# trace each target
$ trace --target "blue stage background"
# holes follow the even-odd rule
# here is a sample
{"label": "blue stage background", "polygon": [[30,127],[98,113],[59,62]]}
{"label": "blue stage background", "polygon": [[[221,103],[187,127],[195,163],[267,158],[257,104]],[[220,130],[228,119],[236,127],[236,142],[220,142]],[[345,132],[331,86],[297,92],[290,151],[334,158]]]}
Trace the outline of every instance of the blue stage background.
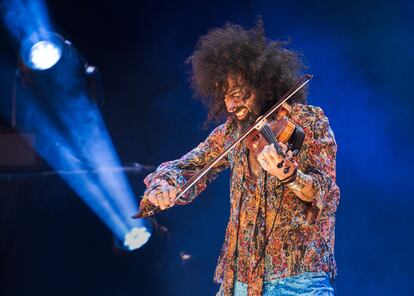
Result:
{"label": "blue stage background", "polygon": [[[414,5],[412,1],[232,1],[153,1],[145,4],[138,1],[49,0],[48,5],[50,15],[57,31],[71,41],[89,62],[99,67],[104,85],[105,103],[102,109],[104,118],[121,161],[154,165],[179,157],[195,146],[210,133],[201,127],[207,112],[192,96],[184,61],[192,52],[198,38],[210,28],[220,26],[229,21],[248,27],[253,26],[257,15],[263,15],[267,36],[272,39],[293,40],[288,47],[302,52],[313,76],[310,86],[309,103],[322,107],[329,118],[338,144],[337,181],[341,189],[341,200],[337,215],[335,252],[338,266],[337,295],[414,295],[414,229],[412,219],[414,208],[412,172],[413,167],[414,55]],[[223,238],[229,210],[228,171],[218,178],[193,204],[173,209],[159,216],[157,221],[168,229],[168,235],[154,238],[141,249],[129,254],[120,253],[113,248],[111,233],[59,178],[37,178],[21,181],[1,179],[0,186],[2,228],[0,295],[213,295],[218,288],[212,281],[215,266]],[[9,110],[16,64],[18,45],[3,26],[0,37],[0,109]],[[143,191],[143,175],[130,175],[129,179],[137,197]],[[179,259],[183,251],[193,257],[184,263]],[[5,127],[9,119],[3,114],[2,123]]]}

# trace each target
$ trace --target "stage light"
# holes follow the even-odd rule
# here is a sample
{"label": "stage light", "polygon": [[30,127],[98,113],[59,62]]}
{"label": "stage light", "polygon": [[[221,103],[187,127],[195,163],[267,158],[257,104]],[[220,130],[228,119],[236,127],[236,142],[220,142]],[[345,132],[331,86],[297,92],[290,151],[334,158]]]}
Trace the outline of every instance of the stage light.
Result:
{"label": "stage light", "polygon": [[124,244],[125,247],[130,251],[137,249],[144,245],[149,239],[151,237],[151,233],[149,232],[149,228],[145,227],[134,227],[130,232],[125,235]]}
{"label": "stage light", "polygon": [[49,41],[40,41],[35,44],[31,47],[28,59],[29,59],[29,64],[32,69],[39,70],[45,70],[50,68],[58,62],[62,55],[62,48],[58,45]]}
{"label": "stage light", "polygon": [[[38,71],[45,71],[55,66],[59,61],[63,59],[63,56],[68,49],[72,50],[70,42],[65,40],[62,36],[52,32],[44,32],[40,33],[36,32],[22,40],[20,54],[23,64],[31,70]],[[68,58],[72,60],[72,57]]]}
{"label": "stage light", "polygon": [[49,164],[92,210],[112,232],[119,242],[130,250],[139,248],[149,240],[153,228],[144,220],[132,220],[131,216],[138,211],[134,194],[124,171],[119,169],[121,164],[106,127],[96,100],[102,97],[102,89],[100,84],[98,68],[89,65],[72,44],[56,33],[51,28],[46,6],[43,0],[7,0],[5,22],[9,30],[21,44],[15,87],[14,103],[19,113],[16,126],[22,130],[33,132],[36,136],[36,149],[40,156]]}
{"label": "stage light", "polygon": [[88,64],[85,68],[86,75],[87,74],[91,74],[95,73],[97,69],[96,68],[96,67],[89,65]]}

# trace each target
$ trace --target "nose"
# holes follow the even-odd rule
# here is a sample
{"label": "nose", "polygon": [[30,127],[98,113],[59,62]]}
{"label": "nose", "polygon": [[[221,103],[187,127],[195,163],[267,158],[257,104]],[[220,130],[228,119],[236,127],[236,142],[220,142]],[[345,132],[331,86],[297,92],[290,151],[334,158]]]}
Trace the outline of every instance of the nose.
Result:
{"label": "nose", "polygon": [[224,99],[226,106],[228,112],[231,113],[235,112],[238,107],[240,106],[240,102],[239,100],[234,98],[233,96],[229,95],[225,95],[225,99]]}

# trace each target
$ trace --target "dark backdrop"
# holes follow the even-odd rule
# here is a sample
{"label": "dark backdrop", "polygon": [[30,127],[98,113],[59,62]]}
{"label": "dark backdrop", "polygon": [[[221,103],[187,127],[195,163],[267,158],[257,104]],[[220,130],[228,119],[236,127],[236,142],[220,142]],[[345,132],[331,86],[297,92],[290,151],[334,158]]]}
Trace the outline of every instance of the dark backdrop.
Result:
{"label": "dark backdrop", "polygon": [[[309,103],[323,107],[330,120],[338,143],[337,176],[341,191],[341,201],[337,216],[336,239],[336,256],[338,264],[337,288],[339,295],[413,295],[414,255],[414,233],[411,219],[414,208],[412,193],[413,143],[413,48],[414,7],[411,1],[229,1],[133,1],[51,0],[47,2],[56,30],[70,40],[89,62],[98,66],[104,83],[105,103],[102,110],[111,137],[122,161],[156,165],[163,161],[179,157],[200,142],[209,132],[201,128],[206,115],[203,106],[193,100],[184,63],[185,58],[190,55],[199,36],[206,33],[209,28],[222,25],[229,21],[252,27],[257,14],[263,15],[267,35],[274,39],[293,39],[290,48],[303,52],[310,72],[315,75],[310,87]],[[10,178],[3,176],[0,181],[0,295],[213,295],[217,288],[212,279],[228,216],[228,176],[226,172],[191,205],[175,209],[159,216],[158,221],[168,228],[168,235],[155,237],[139,251],[127,254],[114,248],[111,234],[97,218],[58,177],[32,177]],[[0,38],[0,109],[9,110],[18,45],[2,27]],[[129,175],[131,184],[137,194],[143,190],[142,175]],[[180,262],[180,252],[190,253],[193,258],[187,262]],[[7,126],[8,118],[2,117],[0,126]]]}

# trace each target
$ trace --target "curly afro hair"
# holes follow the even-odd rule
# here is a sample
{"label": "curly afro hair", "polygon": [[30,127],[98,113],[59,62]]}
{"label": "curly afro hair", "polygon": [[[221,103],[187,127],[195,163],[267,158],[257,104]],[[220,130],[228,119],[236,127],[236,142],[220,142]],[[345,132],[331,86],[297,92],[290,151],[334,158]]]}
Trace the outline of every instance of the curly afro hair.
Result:
{"label": "curly afro hair", "polygon": [[[238,25],[229,23],[220,28],[211,29],[208,33],[200,38],[193,54],[186,60],[191,69],[191,82],[195,95],[208,109],[208,115],[206,123],[215,122],[221,122],[227,114],[224,101],[224,95],[227,85],[227,78],[232,75],[240,75],[245,82],[252,88],[256,90],[262,110],[268,108],[275,103],[297,82],[305,67],[301,59],[301,55],[285,48],[288,42],[274,41],[269,40],[265,37],[263,21],[259,18],[255,26],[249,30],[245,29]],[[306,103],[306,89],[303,89],[290,99],[290,103]]]}

